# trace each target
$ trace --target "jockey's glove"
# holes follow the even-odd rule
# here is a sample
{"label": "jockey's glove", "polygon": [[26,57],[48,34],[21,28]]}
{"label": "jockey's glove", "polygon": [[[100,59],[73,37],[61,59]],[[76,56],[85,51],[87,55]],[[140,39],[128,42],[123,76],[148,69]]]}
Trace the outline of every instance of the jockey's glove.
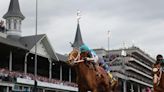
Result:
{"label": "jockey's glove", "polygon": [[86,57],[82,60],[87,61],[87,57]]}

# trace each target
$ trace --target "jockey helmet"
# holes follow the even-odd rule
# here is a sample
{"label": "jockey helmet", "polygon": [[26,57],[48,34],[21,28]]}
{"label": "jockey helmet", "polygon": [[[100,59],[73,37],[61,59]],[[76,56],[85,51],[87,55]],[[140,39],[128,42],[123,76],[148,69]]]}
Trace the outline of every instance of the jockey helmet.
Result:
{"label": "jockey helmet", "polygon": [[89,47],[85,45],[82,45],[80,48],[81,53],[82,52],[85,52],[90,51]]}
{"label": "jockey helmet", "polygon": [[159,53],[156,57],[157,63],[164,63],[163,56],[160,54]]}

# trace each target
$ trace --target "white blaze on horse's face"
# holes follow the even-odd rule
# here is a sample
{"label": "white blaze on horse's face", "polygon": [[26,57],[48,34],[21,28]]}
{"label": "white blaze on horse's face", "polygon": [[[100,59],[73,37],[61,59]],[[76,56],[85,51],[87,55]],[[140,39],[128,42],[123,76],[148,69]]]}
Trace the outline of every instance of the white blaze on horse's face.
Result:
{"label": "white blaze on horse's face", "polygon": [[67,60],[68,64],[72,65],[74,63],[72,63],[74,60],[74,56],[73,58],[71,54],[69,54],[68,58],[68,62]]}
{"label": "white blaze on horse's face", "polygon": [[79,52],[77,50],[73,50],[69,55],[68,58],[68,62],[67,60],[68,64],[73,65],[74,63],[78,58],[78,56]]}
{"label": "white blaze on horse's face", "polygon": [[156,72],[158,71],[158,68],[152,68],[154,69],[151,71]]}

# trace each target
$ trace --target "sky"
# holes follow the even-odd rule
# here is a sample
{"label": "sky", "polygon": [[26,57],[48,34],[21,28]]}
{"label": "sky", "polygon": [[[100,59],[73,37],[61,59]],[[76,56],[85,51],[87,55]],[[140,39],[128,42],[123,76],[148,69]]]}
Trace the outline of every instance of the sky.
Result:
{"label": "sky", "polygon": [[[133,45],[138,47],[154,58],[158,54],[164,54],[164,48],[163,50],[164,44],[164,9],[164,0],[38,0],[38,34],[46,34],[53,48],[57,53],[66,54],[72,50],[70,43],[71,42],[73,43],[75,36],[77,25],[77,10],[80,10],[81,12],[80,26],[83,40],[89,47],[94,49],[98,48],[102,48],[107,49],[108,47],[108,33],[109,29],[110,31],[109,49],[117,49],[125,47],[123,46],[130,47]],[[22,22],[22,36],[35,35],[35,0],[19,0],[21,11],[26,18]],[[2,19],[3,15],[7,12],[10,0],[0,0],[0,19]]]}

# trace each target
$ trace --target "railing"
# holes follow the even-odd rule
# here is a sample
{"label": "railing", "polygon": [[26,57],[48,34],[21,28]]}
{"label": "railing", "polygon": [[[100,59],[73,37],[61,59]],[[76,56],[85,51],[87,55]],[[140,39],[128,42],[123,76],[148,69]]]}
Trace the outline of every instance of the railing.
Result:
{"label": "railing", "polygon": [[140,71],[142,71],[142,72],[147,74],[151,76],[151,71],[149,72],[144,69],[144,68],[137,66],[132,63],[126,63],[127,66],[130,66]]}
{"label": "railing", "polygon": [[66,81],[62,81],[55,79],[50,79],[46,77],[41,76],[37,76],[35,79],[35,76],[34,75],[29,73],[25,74],[21,72],[15,71],[10,72],[9,70],[4,68],[0,68],[0,80],[2,81],[15,82],[16,80],[16,78],[22,78],[32,80],[36,79],[40,81],[43,82],[45,82],[57,84],[61,84],[74,87],[77,87],[77,84],[75,83],[70,82]]}
{"label": "railing", "polygon": [[142,77],[138,76],[134,73],[130,72],[132,73],[127,73],[127,76],[130,77],[134,78],[141,81],[151,84],[152,84],[152,81],[147,79],[147,78]]}
{"label": "railing", "polygon": [[146,62],[143,62],[145,61],[140,58],[132,54],[131,57],[132,57],[145,64],[150,67],[152,66],[148,63]]}
{"label": "railing", "polygon": [[116,72],[124,75],[128,77],[134,78],[141,81],[151,84],[152,84],[152,80],[149,80],[146,78],[138,76],[134,73],[130,72],[125,72],[117,70],[113,70],[110,72]]}

